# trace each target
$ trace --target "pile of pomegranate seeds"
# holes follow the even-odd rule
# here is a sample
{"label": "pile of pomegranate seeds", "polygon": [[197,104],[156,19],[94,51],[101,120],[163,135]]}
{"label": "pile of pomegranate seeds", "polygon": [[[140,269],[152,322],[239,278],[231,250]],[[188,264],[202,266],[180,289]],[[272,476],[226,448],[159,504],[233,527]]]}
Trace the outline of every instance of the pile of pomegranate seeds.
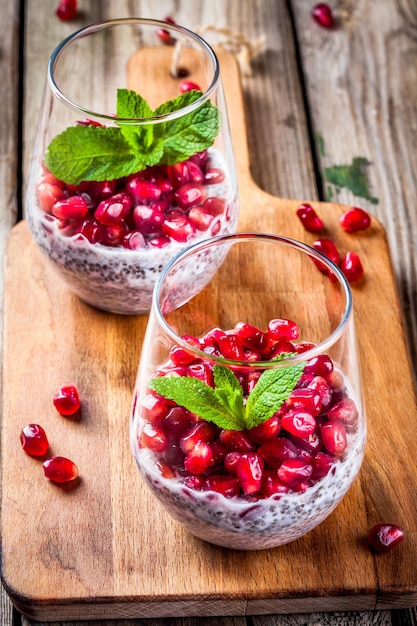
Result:
{"label": "pile of pomegranate seeds", "polygon": [[59,4],[56,10],[56,14],[58,18],[64,21],[68,21],[73,19],[76,15],[77,9],[77,0],[60,0]]}
{"label": "pile of pomegranate seeds", "polygon": [[[37,458],[41,458],[45,457],[49,449],[49,442],[45,430],[39,424],[29,424],[22,429],[20,435],[20,439],[23,450],[29,455]],[[43,462],[44,475],[53,482],[60,484],[68,483],[73,481],[79,476],[79,472],[78,468],[74,462],[66,457],[58,456],[54,456],[47,459]],[[56,409],[64,416],[68,416],[73,415],[79,411],[81,406],[77,387],[72,384],[66,384],[61,386],[57,393],[54,395],[53,402]]]}
{"label": "pile of pomegranate seeds", "polygon": [[368,543],[373,550],[378,553],[383,554],[391,550],[396,546],[403,541],[405,533],[403,529],[395,524],[385,523],[379,523],[372,527],[368,534]]}
{"label": "pile of pomegranate seeds", "polygon": [[[319,238],[312,244],[315,249],[319,251],[331,260],[335,265],[339,266],[347,279],[351,283],[359,281],[364,276],[364,270],[359,255],[353,251],[347,251],[342,259],[336,245],[332,239],[328,238]],[[371,224],[371,219],[368,213],[359,207],[352,207],[342,215],[339,220],[339,224],[344,231],[350,233],[368,229]],[[325,229],[324,224],[312,206],[304,202],[297,208],[296,213],[306,231],[313,233],[320,233]],[[315,261],[316,265],[323,273],[327,273],[327,269],[322,263]]]}
{"label": "pile of pomegranate seeds", "polygon": [[139,248],[154,247],[161,248],[169,245],[171,241],[188,242],[200,232],[210,230],[210,235],[215,236],[220,228],[220,215],[228,215],[228,204],[221,191],[214,195],[213,186],[224,183],[225,175],[224,170],[214,166],[206,150],[174,165],[149,167],[145,170],[126,178],[101,182],[84,182],[76,186],[63,183],[45,168],[37,186],[37,194],[41,209],[58,220],[60,231],[63,235],[84,238],[93,244],[100,244],[110,247],[121,247],[134,250]]}
{"label": "pile of pomegranate seeds", "polygon": [[326,3],[317,3],[312,9],[311,14],[314,20],[323,28],[330,29],[334,27],[335,23],[332,10],[330,6]]}
{"label": "pile of pomegranate seeds", "polygon": [[[348,395],[341,373],[337,371],[328,355],[322,354],[309,360],[295,388],[277,412],[264,422],[248,430],[227,430],[207,421],[149,389],[141,403],[141,413],[144,423],[139,442],[140,447],[149,449],[154,454],[155,465],[164,477],[178,479],[190,488],[201,491],[212,490],[229,497],[262,499],[291,492],[303,492],[331,472],[333,465],[343,459],[350,433],[356,433],[358,413],[354,400]],[[284,352],[303,353],[314,345],[297,341],[300,332],[296,323],[290,320],[276,319],[269,322],[268,330],[264,331],[250,324],[241,322],[230,332],[215,328],[201,338],[185,336],[187,343],[212,356],[255,361],[267,361]],[[214,386],[212,364],[196,357],[176,345],[170,352],[170,359],[156,372],[155,376],[184,376],[198,378],[210,386]],[[235,372],[246,398],[256,385],[261,372]]]}

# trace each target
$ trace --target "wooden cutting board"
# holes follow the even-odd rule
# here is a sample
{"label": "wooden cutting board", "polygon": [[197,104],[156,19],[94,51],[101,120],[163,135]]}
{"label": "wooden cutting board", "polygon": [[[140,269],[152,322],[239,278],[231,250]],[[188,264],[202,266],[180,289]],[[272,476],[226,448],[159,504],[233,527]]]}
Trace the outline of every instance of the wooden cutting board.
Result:
{"label": "wooden cutting board", "polygon": [[[346,207],[333,204],[314,204],[341,250],[353,249],[361,255],[366,279],[352,288],[369,426],[369,438],[364,465],[356,482],[338,508],[323,524],[303,538],[280,548],[252,553],[226,550],[195,539],[168,517],[143,484],[130,452],[128,429],[132,393],[147,317],[120,317],[92,309],[73,296],[57,278],[31,240],[25,221],[12,230],[7,249],[5,271],[2,448],[2,580],[17,609],[38,621],[205,615],[244,615],[405,607],[417,604],[417,533],[415,442],[417,438],[417,404],[396,289],[384,228],[374,219],[368,232],[351,236],[342,232],[337,221]],[[304,231],[294,213],[300,201],[275,198],[261,191],[251,180],[239,75],[233,58],[222,52],[220,59],[237,162],[241,210],[239,229],[283,234],[311,243],[314,237]],[[18,437],[23,426],[31,421],[42,424],[49,435],[52,453],[71,457],[80,468],[81,482],[72,490],[59,489],[44,478],[40,462],[23,454]],[[388,555],[376,556],[367,548],[366,535],[372,524],[383,521],[401,524],[407,531],[404,542]],[[55,390],[66,380],[74,380],[80,389],[83,404],[82,419],[76,422],[59,417],[51,404]]]}

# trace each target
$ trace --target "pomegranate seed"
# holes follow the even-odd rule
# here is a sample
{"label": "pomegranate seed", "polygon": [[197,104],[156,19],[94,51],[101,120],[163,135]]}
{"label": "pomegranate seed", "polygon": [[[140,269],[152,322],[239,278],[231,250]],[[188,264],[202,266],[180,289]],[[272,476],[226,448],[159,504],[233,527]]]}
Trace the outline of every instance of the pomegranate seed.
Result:
{"label": "pomegranate seed", "polygon": [[163,423],[163,427],[166,432],[170,435],[176,436],[180,436],[185,433],[189,426],[189,415],[187,410],[182,407],[176,406],[170,409],[164,418]]}
{"label": "pomegranate seed", "polygon": [[103,238],[105,233],[104,226],[96,220],[91,218],[87,218],[80,223],[75,232],[82,235],[91,243],[96,243],[100,242]]}
{"label": "pomegranate seed", "polygon": [[168,447],[168,440],[166,434],[160,428],[156,428],[150,423],[146,423],[143,428],[140,442],[142,447],[148,448],[156,452],[165,452]]}
{"label": "pomegranate seed", "polygon": [[186,215],[174,215],[165,218],[162,224],[162,231],[164,235],[180,242],[188,242],[195,234],[196,230],[194,225]]}
{"label": "pomegranate seed", "polygon": [[226,199],[214,196],[213,197],[209,197],[205,199],[202,206],[206,210],[214,216],[223,215],[226,211],[227,206],[226,203]]}
{"label": "pomegranate seed", "polygon": [[353,207],[350,209],[340,217],[339,222],[343,230],[349,233],[367,229],[370,227],[371,221],[370,217],[368,213],[362,209],[358,207]]}
{"label": "pomegranate seed", "polygon": [[[313,247],[317,250],[323,254],[328,258],[336,265],[338,265],[340,261],[340,255],[338,250],[335,244],[332,239],[326,238],[321,238],[313,242]],[[322,263],[316,262],[319,268],[327,273],[327,269]]]}
{"label": "pomegranate seed", "polygon": [[319,451],[312,459],[312,464],[313,468],[312,477],[313,480],[319,480],[325,477],[329,472],[334,462],[334,457],[328,454]]}
{"label": "pomegranate seed", "polygon": [[280,340],[289,341],[294,340],[298,338],[300,333],[299,327],[296,323],[291,320],[287,319],[283,319],[277,318],[270,321],[268,325],[268,333],[271,338],[275,340],[282,341]]}
{"label": "pomegranate seed", "polygon": [[298,458],[298,451],[296,446],[288,439],[284,437],[280,437],[263,444],[258,450],[258,452],[267,464],[277,470],[285,460],[294,459]]}
{"label": "pomegranate seed", "polygon": [[25,426],[20,433],[20,439],[23,450],[29,455],[38,458],[43,457],[47,452],[49,448],[49,442],[45,430],[39,425],[31,423]]}
{"label": "pomegranate seed", "polygon": [[189,488],[195,490],[200,490],[204,487],[205,481],[204,477],[199,475],[189,475],[191,476],[186,476],[183,481],[184,485],[185,485]]}
{"label": "pomegranate seed", "polygon": [[357,422],[358,413],[356,405],[354,401],[350,398],[344,398],[337,403],[332,406],[328,411],[327,415],[330,420],[337,419],[347,425],[353,425]]}
{"label": "pomegranate seed", "polygon": [[135,177],[128,182],[126,187],[127,191],[135,204],[141,204],[147,201],[156,201],[161,198],[162,192],[160,185],[144,180],[139,177]]}
{"label": "pomegranate seed", "polygon": [[227,450],[232,451],[238,451],[243,453],[253,451],[256,447],[246,434],[242,431],[228,430],[222,430],[220,433],[219,438],[221,442]]}
{"label": "pomegranate seed", "polygon": [[218,168],[210,168],[206,170],[204,178],[206,184],[218,184],[224,181],[225,176],[224,171]]}
{"label": "pomegranate seed", "polygon": [[88,183],[88,188],[83,190],[88,191],[89,195],[97,202],[100,200],[106,199],[114,195],[116,186],[116,182],[113,180],[109,181],[105,181],[95,182]]}
{"label": "pomegranate seed", "polygon": [[78,468],[74,462],[66,457],[56,456],[46,460],[43,464],[44,476],[53,482],[62,484],[70,482],[78,478],[79,474]]}
{"label": "pomegranate seed", "polygon": [[176,40],[167,29],[163,28],[159,28],[161,29],[157,29],[156,33],[159,38],[164,45],[171,46],[175,45]]}
{"label": "pomegranate seed", "polygon": [[289,492],[289,487],[282,482],[278,477],[277,473],[272,470],[265,470],[263,474],[261,489],[264,497],[269,497],[275,495],[282,495]]}
{"label": "pomegranate seed", "polygon": [[312,380],[308,385],[308,389],[312,389],[316,393],[319,395],[321,403],[321,410],[324,411],[330,406],[332,398],[332,392],[328,384],[324,378],[320,376],[315,376]]}
{"label": "pomegranate seed", "polygon": [[175,192],[175,196],[180,207],[187,210],[194,206],[199,205],[205,198],[206,194],[206,190],[204,186],[198,183],[190,182],[177,189]]}
{"label": "pomegranate seed", "polygon": [[405,534],[404,530],[400,527],[394,524],[380,523],[373,526],[368,533],[368,544],[378,553],[382,554],[389,551],[403,541]]}
{"label": "pomegranate seed", "polygon": [[293,391],[287,399],[286,404],[291,408],[297,410],[306,411],[314,416],[318,416],[321,412],[322,404],[320,394],[313,389],[309,388],[298,388],[293,390]]}
{"label": "pomegranate seed", "polygon": [[169,464],[160,459],[158,459],[155,464],[155,466],[163,477],[169,479],[175,478],[175,474]]}
{"label": "pomegranate seed", "polygon": [[129,195],[124,192],[122,192],[100,202],[94,213],[95,218],[102,224],[106,226],[113,226],[117,224],[129,214],[132,208],[132,201]]}
{"label": "pomegranate seed", "polygon": [[143,235],[138,231],[130,231],[123,237],[122,244],[125,248],[132,250],[136,250],[141,249],[146,247],[146,241]]}
{"label": "pomegranate seed", "polygon": [[148,242],[149,246],[160,249],[170,244],[170,241],[169,237],[165,236],[157,236],[155,237],[154,237]]}
{"label": "pomegranate seed", "polygon": [[167,171],[169,180],[175,190],[192,181],[188,165],[188,161],[184,161],[168,166]]}
{"label": "pomegranate seed", "polygon": [[322,232],[324,228],[324,224],[315,211],[311,205],[307,204],[301,204],[297,209],[296,213],[304,227],[308,231],[314,233],[318,233]]}
{"label": "pomegranate seed", "polygon": [[226,497],[233,497],[238,495],[240,491],[240,487],[238,479],[236,477],[228,475],[213,475],[206,478],[203,486],[204,490],[209,490],[214,491],[221,494]]}
{"label": "pomegranate seed", "polygon": [[245,357],[243,346],[240,338],[234,335],[227,335],[223,337],[220,337],[218,343],[220,351],[224,358],[232,360],[243,360]]}
{"label": "pomegranate seed", "polygon": [[56,14],[58,18],[64,21],[68,21],[74,18],[76,14],[77,8],[77,0],[60,0],[59,4],[56,10]]}
{"label": "pomegranate seed", "polygon": [[57,218],[62,220],[83,218],[88,212],[88,206],[83,196],[76,195],[56,202],[52,208],[52,214]]}
{"label": "pomegranate seed", "polygon": [[79,394],[77,387],[73,384],[64,384],[58,389],[53,398],[53,404],[59,413],[64,416],[71,416],[79,411],[81,406]]}
{"label": "pomegranate seed", "polygon": [[232,474],[236,474],[237,466],[238,462],[242,455],[242,453],[238,451],[230,451],[225,455],[224,460],[224,468],[228,473]]}
{"label": "pomegranate seed", "polygon": [[324,28],[329,29],[333,28],[334,24],[334,19],[332,11],[329,5],[325,3],[317,3],[312,9],[311,14],[313,18],[320,26]]}
{"label": "pomegranate seed", "polygon": [[193,474],[203,474],[213,463],[213,453],[209,444],[203,441],[198,441],[188,453],[184,461],[184,466],[187,471]]}
{"label": "pomegranate seed", "polygon": [[37,185],[37,195],[40,207],[46,212],[50,213],[53,207],[56,203],[65,199],[65,193],[63,188],[60,184],[56,183],[57,184],[43,180]]}
{"label": "pomegranate seed", "polygon": [[250,452],[246,453],[243,453],[238,461],[236,469],[236,474],[241,484],[244,494],[250,494],[256,493],[260,490],[261,486],[264,463],[263,459],[255,452]]}
{"label": "pomegranate seed", "polygon": [[133,210],[132,215],[135,226],[143,235],[149,235],[160,232],[164,219],[164,215],[156,206],[138,205]]}
{"label": "pomegranate seed", "polygon": [[322,354],[317,356],[310,359],[304,369],[304,374],[311,373],[320,376],[325,377],[331,374],[334,368],[333,362],[328,355]]}
{"label": "pomegranate seed", "polygon": [[262,423],[250,429],[248,432],[250,439],[256,443],[261,444],[266,442],[275,437],[277,437],[280,432],[281,428],[281,423],[280,418],[276,413],[274,415]]}
{"label": "pomegranate seed", "polygon": [[[185,349],[176,345],[170,350],[170,358],[174,365],[187,365],[193,362],[195,358],[194,354],[190,353]],[[190,335],[183,335],[182,339],[188,343],[192,348],[196,349],[201,350],[201,345],[200,341],[197,337]]]}
{"label": "pomegranate seed", "polygon": [[215,217],[212,214],[206,211],[202,207],[198,206],[190,209],[188,216],[191,222],[196,228],[198,230],[203,232],[207,230]]}
{"label": "pomegranate seed", "polygon": [[199,422],[191,427],[187,433],[182,437],[180,439],[179,443],[181,448],[184,453],[188,453],[200,442],[209,443],[214,440],[214,427],[210,424],[206,422]]}
{"label": "pomegranate seed", "polygon": [[306,437],[314,433],[316,426],[316,420],[310,413],[296,410],[291,410],[281,417],[281,427],[296,437]]}
{"label": "pomegranate seed", "polygon": [[313,469],[312,465],[300,459],[290,459],[285,461],[284,461],[278,470],[278,478],[286,485],[293,487],[307,480],[311,477]]}
{"label": "pomegranate seed", "polygon": [[291,436],[293,443],[297,446],[298,450],[299,456],[311,459],[312,457],[311,453],[316,453],[320,451],[323,447],[321,437],[316,433],[318,432],[314,432],[309,435],[304,437],[295,436]]}
{"label": "pomegranate seed", "polygon": [[268,335],[258,328],[250,324],[242,322],[236,325],[235,330],[236,335],[241,341],[244,346],[252,350],[260,351],[264,351],[268,344]]}
{"label": "pomegranate seed", "polygon": [[345,255],[341,262],[340,267],[346,278],[350,283],[355,282],[361,279],[364,274],[364,270],[361,261],[359,257],[356,253],[352,251],[348,251]]}
{"label": "pomegranate seed", "polygon": [[160,396],[149,393],[143,398],[141,403],[142,411],[142,415],[143,419],[147,421],[152,423],[155,428],[161,428],[163,419],[166,415],[168,411],[168,405],[165,399]]}
{"label": "pomegranate seed", "polygon": [[106,246],[112,246],[114,247],[120,245],[128,232],[128,227],[126,223],[121,221],[117,224],[110,226],[104,227],[101,238],[98,242]]}
{"label": "pomegranate seed", "polygon": [[202,91],[199,85],[191,81],[185,80],[180,82],[179,87],[180,92],[183,93],[194,90],[201,91]]}
{"label": "pomegranate seed", "polygon": [[333,420],[321,425],[321,435],[324,446],[328,452],[337,456],[342,454],[345,449],[347,444],[346,429],[343,423],[338,420]]}
{"label": "pomegranate seed", "polygon": [[203,363],[193,363],[187,367],[186,375],[200,380],[209,386],[213,386],[213,374],[211,368],[207,365]]}

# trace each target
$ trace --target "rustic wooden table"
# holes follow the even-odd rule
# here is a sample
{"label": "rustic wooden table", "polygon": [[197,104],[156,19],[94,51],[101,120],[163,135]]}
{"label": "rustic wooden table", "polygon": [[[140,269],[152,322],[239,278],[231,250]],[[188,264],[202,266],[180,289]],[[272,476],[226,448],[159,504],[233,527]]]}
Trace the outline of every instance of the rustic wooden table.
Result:
{"label": "rustic wooden table", "polygon": [[[229,38],[239,32],[252,46],[251,74],[241,73],[252,176],[257,185],[272,195],[288,198],[330,201],[362,207],[375,215],[386,229],[412,363],[417,356],[417,214],[415,208],[415,192],[417,184],[417,97],[416,48],[417,6],[414,0],[334,0],[330,2],[337,18],[337,28],[331,31],[319,28],[310,17],[313,0],[162,0],[157,3],[138,0],[80,0],[77,19],[64,23],[55,16],[57,0],[11,0],[2,3],[0,65],[2,77],[0,131],[0,183],[3,190],[0,199],[0,253],[2,257],[10,229],[24,216],[24,191],[42,94],[47,60],[55,45],[72,32],[85,25],[108,18],[132,16],[163,18],[169,14],[179,23],[192,29],[211,26],[228,30]],[[329,614],[323,598],[322,613],[236,617],[117,620],[119,624],[135,623],[150,626],[216,624],[227,626],[257,626],[317,624],[373,624],[399,626],[417,624],[417,612],[415,608]],[[14,611],[6,594],[1,592],[1,626],[35,623]],[[225,43],[224,35],[207,30],[205,35],[211,44]],[[109,621],[81,622],[104,626]],[[255,44],[263,42],[258,51]]]}

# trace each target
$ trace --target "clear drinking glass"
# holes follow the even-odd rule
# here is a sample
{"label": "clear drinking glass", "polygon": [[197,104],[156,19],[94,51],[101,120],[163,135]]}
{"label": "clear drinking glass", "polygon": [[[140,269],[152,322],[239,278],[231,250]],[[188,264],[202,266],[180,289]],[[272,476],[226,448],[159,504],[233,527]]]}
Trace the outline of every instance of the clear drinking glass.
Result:
{"label": "clear drinking glass", "polygon": [[235,232],[238,215],[236,175],[228,118],[217,58],[210,46],[197,35],[177,25],[146,19],[127,18],[91,25],[75,33],[62,42],[51,55],[26,197],[26,217],[32,237],[72,291],[87,303],[102,309],[125,314],[140,314],[149,311],[154,283],[163,266],[184,247],[217,234]]}
{"label": "clear drinking glass", "polygon": [[331,513],[352,485],[363,460],[366,438],[366,426],[350,289],[341,271],[325,257],[305,244],[280,236],[250,233],[219,236],[192,246],[169,263],[157,280],[139,366],[131,417],[131,447],[143,479],[168,512],[197,537],[220,546],[245,550],[271,548],[295,540],[316,527]]}

